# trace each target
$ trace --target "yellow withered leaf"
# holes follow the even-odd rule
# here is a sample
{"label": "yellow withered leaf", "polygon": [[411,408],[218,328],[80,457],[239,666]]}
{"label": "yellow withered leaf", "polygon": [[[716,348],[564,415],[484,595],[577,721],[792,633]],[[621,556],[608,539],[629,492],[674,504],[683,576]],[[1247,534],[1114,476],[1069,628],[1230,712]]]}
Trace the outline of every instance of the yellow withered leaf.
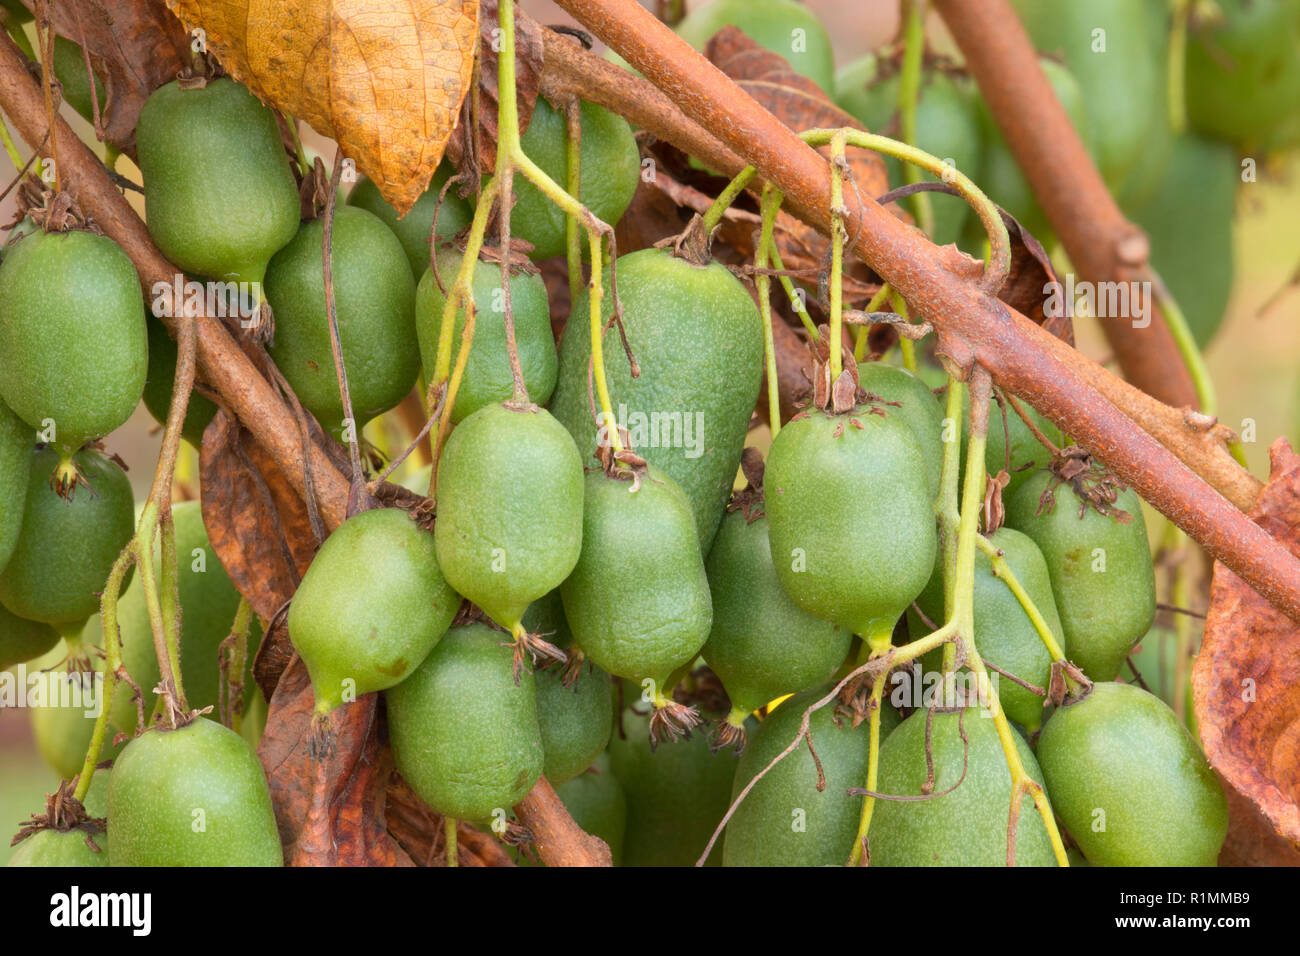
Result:
{"label": "yellow withered leaf", "polygon": [[471,79],[479,6],[474,0],[166,0],[188,29],[202,28],[207,46],[227,71],[265,101],[338,141],[344,152],[402,214],[409,209],[424,190],[443,153]]}

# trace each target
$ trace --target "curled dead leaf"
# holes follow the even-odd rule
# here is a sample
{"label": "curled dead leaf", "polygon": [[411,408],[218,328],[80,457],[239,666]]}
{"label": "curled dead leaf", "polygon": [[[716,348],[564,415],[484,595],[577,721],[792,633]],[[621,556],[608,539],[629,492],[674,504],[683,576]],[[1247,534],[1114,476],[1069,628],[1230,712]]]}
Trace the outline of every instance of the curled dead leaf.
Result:
{"label": "curled dead leaf", "polygon": [[342,149],[400,213],[405,213],[424,191],[443,154],[471,79],[480,5],[474,0],[415,0],[397,5],[384,0],[352,0],[348,3],[314,3],[307,0],[167,0],[186,27],[204,29],[207,46],[227,71],[262,99],[338,141]]}
{"label": "curled dead leaf", "polygon": [[[1209,760],[1230,785],[1257,808],[1283,838],[1300,848],[1300,627],[1222,564],[1215,565],[1203,643],[1193,670],[1193,696],[1202,742]],[[1249,516],[1294,554],[1300,555],[1300,459],[1286,440],[1280,438],[1270,447],[1271,469],[1269,480]]]}
{"label": "curled dead leaf", "polygon": [[220,411],[206,430],[200,456],[201,511],[214,550],[240,593],[264,621],[269,620],[292,595],[318,546],[305,508],[273,461],[254,437]]}
{"label": "curled dead leaf", "polygon": [[[481,0],[479,29],[481,54],[478,81],[479,98],[477,123],[473,125],[478,135],[470,142],[466,135],[471,126],[467,120],[472,98],[466,96],[462,109],[462,116],[447,145],[448,155],[463,169],[471,167],[481,172],[489,172],[495,164],[498,133],[498,62],[493,43],[499,34],[497,0]],[[543,60],[543,29],[539,23],[517,10],[515,40],[517,109],[521,134],[528,128],[540,86]]]}
{"label": "curled dead leaf", "polygon": [[312,758],[309,745],[315,699],[305,664],[297,657],[285,671],[271,699],[266,728],[258,750],[269,784],[287,866],[413,866],[409,856],[388,836],[385,818],[385,796],[392,767],[391,754],[380,745],[378,730],[378,694],[365,695],[331,714],[336,743],[328,756]]}
{"label": "curled dead leaf", "polygon": [[[135,129],[141,109],[152,91],[172,80],[181,69],[190,64],[191,39],[183,25],[168,10],[164,0],[61,0],[45,4],[54,32],[86,48],[95,72],[103,80],[105,97],[99,104],[106,141],[128,154],[134,154]],[[29,0],[27,7],[36,6]]]}

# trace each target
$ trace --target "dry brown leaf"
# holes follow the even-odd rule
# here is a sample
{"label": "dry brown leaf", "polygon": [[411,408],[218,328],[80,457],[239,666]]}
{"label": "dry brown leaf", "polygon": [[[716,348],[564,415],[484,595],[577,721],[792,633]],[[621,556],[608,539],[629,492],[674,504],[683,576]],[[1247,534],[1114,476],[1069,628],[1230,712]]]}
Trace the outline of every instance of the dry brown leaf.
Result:
{"label": "dry brown leaf", "polygon": [[[106,139],[120,150],[133,154],[136,127],[140,111],[153,90],[171,81],[182,68],[191,62],[190,38],[182,24],[170,13],[162,0],[51,0],[46,6],[54,32],[88,49],[95,72],[104,82],[105,99],[100,104]],[[35,0],[27,0],[27,7],[35,7]]]}
{"label": "dry brown leaf", "polygon": [[1300,850],[1280,836],[1255,805],[1225,782],[1224,786],[1229,808],[1229,829],[1224,845],[1219,854],[1218,865],[1222,867],[1277,866],[1300,867]]}
{"label": "dry brown leaf", "polygon": [[[386,813],[389,832],[414,863],[420,866],[441,866],[446,864],[444,819],[420,800],[398,773],[392,773],[387,794]],[[496,866],[511,867],[517,865],[496,837],[461,820],[457,826],[458,865],[475,867]]]}
{"label": "dry brown leaf", "polygon": [[336,735],[334,750],[326,757],[314,760],[307,747],[314,710],[314,696],[306,666],[297,657],[284,672],[270,703],[267,726],[257,751],[267,775],[286,863],[291,866],[384,866],[413,865],[406,853],[389,837],[385,820],[385,796],[391,769],[391,755],[380,746],[378,730],[378,694],[367,694],[333,712],[332,725]]}
{"label": "dry brown leaf", "polygon": [[262,99],[338,141],[342,149],[400,213],[407,211],[425,190],[455,124],[470,81],[478,28],[478,3],[473,0],[413,0],[407,3],[373,0],[324,3],[296,0],[168,0],[168,5],[188,27],[204,29],[208,47],[225,69]]}
{"label": "dry brown leaf", "polygon": [[[495,165],[498,133],[498,58],[492,46],[498,27],[497,0],[483,0],[480,4],[480,57],[477,135],[471,155],[466,154],[466,133],[471,124],[467,120],[471,97],[466,97],[462,109],[462,117],[447,145],[447,153],[462,169],[472,164],[482,173],[489,172]],[[515,50],[516,88],[517,110],[521,135],[528,128],[539,90],[543,61],[543,29],[539,23],[517,9],[516,13]]]}
{"label": "dry brown leaf", "polygon": [[[1193,669],[1194,704],[1202,741],[1210,761],[1231,786],[1255,805],[1281,836],[1300,847],[1300,627],[1224,566],[1216,563],[1203,642]],[[1249,515],[1274,538],[1300,557],[1300,459],[1286,440],[1278,438],[1270,448],[1271,468],[1269,481]]]}
{"label": "dry brown leaf", "polygon": [[[735,27],[725,27],[713,36],[706,49],[707,57],[795,133],[817,128],[864,127],[857,120],[836,106],[816,84],[793,71],[783,56],[761,48]],[[810,272],[806,282],[816,285],[816,272],[829,268],[828,240],[810,226],[782,211],[777,218],[776,239],[786,269]],[[858,197],[875,199],[890,189],[883,159],[872,150],[849,150],[848,155],[850,174],[845,183],[845,202],[851,209]],[[875,291],[868,269],[856,261],[845,273],[844,288],[846,302],[857,308]],[[906,214],[895,205],[889,208],[905,220]],[[829,158],[829,146],[818,151]]]}
{"label": "dry brown leaf", "polygon": [[205,432],[200,457],[200,481],[203,519],[215,551],[236,587],[263,620],[269,620],[293,594],[318,545],[310,525],[305,506],[288,485],[271,458],[248,432],[219,412]]}

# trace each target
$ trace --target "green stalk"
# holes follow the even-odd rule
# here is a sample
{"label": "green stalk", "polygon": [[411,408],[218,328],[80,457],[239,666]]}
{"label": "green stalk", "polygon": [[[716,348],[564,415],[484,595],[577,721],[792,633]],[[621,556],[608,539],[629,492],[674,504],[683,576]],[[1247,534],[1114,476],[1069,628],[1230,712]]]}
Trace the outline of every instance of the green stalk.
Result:
{"label": "green stalk", "polygon": [[[921,85],[925,35],[921,4],[915,0],[905,2],[904,51],[899,82],[900,135],[905,143],[915,145],[917,138],[916,118]],[[919,192],[912,197],[913,208],[919,228],[929,236],[934,234],[934,221],[932,199],[928,192]],[[922,180],[921,172],[912,164],[903,164],[904,183],[911,185]]]}

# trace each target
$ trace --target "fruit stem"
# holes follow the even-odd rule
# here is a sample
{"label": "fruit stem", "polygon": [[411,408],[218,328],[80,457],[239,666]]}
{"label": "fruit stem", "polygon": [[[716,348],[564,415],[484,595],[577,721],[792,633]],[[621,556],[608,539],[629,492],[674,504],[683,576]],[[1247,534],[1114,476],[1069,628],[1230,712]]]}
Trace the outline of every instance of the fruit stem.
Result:
{"label": "fruit stem", "polygon": [[[702,223],[706,237],[711,237],[714,230],[719,226],[726,211],[755,178],[757,171],[755,167],[748,166],[735,176],[719,194],[704,215]],[[765,186],[765,193],[769,187]]]}
{"label": "fruit stem", "polygon": [[[856,362],[862,362],[865,357],[871,328],[870,324],[863,324],[857,328],[854,350],[854,357]],[[886,281],[878,291],[869,301],[863,310],[868,313],[878,311],[892,292],[891,286]],[[910,341],[900,336],[900,344],[907,342],[910,346]]]}
{"label": "fruit stem", "polygon": [[351,515],[359,496],[355,493],[364,480],[358,441],[359,426],[354,416],[345,364],[342,354],[332,267],[333,256],[332,241],[338,188],[342,170],[343,154],[340,146],[336,151],[323,217],[322,254],[323,279],[327,320],[333,361],[340,396],[344,422],[352,425],[347,431],[351,474],[348,514]]}
{"label": "fruit stem", "polygon": [[[903,367],[914,374],[917,374],[917,362],[914,342],[906,336],[900,335],[899,344]],[[905,301],[900,294],[894,293],[893,298],[894,309],[906,322],[909,318],[909,312]]]}
{"label": "fruit stem", "polygon": [[518,355],[515,333],[510,280],[510,231],[513,200],[513,183],[516,155],[522,152],[520,142],[516,87],[513,0],[505,0],[500,6],[500,24],[502,49],[498,62],[498,119],[499,133],[495,175],[499,183],[500,200],[499,223],[501,251],[501,275],[507,347],[513,382],[513,401],[527,404],[528,398]]}
{"label": "fruit stem", "polygon": [[866,788],[868,794],[864,796],[859,825],[849,861],[849,866],[857,866],[862,863],[872,816],[878,781],[880,733],[880,715],[884,689],[886,685],[886,675],[881,674],[873,682],[870,698],[869,713],[869,737]]}
{"label": "fruit stem", "polygon": [[[1187,711],[1187,672],[1191,657],[1192,619],[1184,614],[1175,614],[1173,622],[1175,631],[1175,663],[1172,694],[1172,707],[1180,722],[1186,725]],[[1174,551],[1177,556],[1174,568],[1170,600],[1177,607],[1188,607],[1191,602],[1191,564],[1186,534],[1175,525],[1170,524],[1174,541]]]}
{"label": "fruit stem", "polygon": [[849,170],[845,155],[845,130],[839,130],[831,137],[831,261],[829,285],[829,353],[832,382],[837,382],[843,370],[842,337],[842,298],[843,249],[847,236],[844,225],[844,217],[847,213],[843,197],[843,176]]}
{"label": "fruit stem", "polygon": [[157,657],[163,677],[162,682],[169,691],[179,711],[188,710],[184,697],[179,665],[179,648],[175,633],[168,627],[154,566],[153,543],[153,533],[159,526],[159,508],[155,502],[147,502],[140,521],[140,530],[149,529],[149,537],[139,539],[137,557],[140,573],[139,578],[143,590]]}
{"label": "fruit stem", "polygon": [[799,136],[812,147],[827,146],[837,134],[842,134],[847,146],[871,149],[915,165],[950,184],[975,211],[989,239],[990,252],[981,286],[988,291],[999,290],[1009,274],[1011,263],[1010,236],[996,205],[964,173],[923,150],[891,138],[854,129],[841,130],[822,128],[807,130]]}
{"label": "fruit stem", "polygon": [[976,546],[989,558],[994,576],[1003,581],[1011,591],[1030,620],[1045,646],[1054,661],[1065,661],[1065,655],[1047,623],[1031,597],[1025,590],[1004,556],[1003,552],[982,535],[976,535]]}
{"label": "fruit stem", "polygon": [[95,768],[98,763],[109,722],[113,694],[117,683],[117,671],[122,665],[120,636],[117,621],[117,603],[123,581],[130,564],[129,557],[135,546],[134,540],[126,548],[111,570],[101,600],[101,620],[105,660],[99,712],[96,717],[91,739],[74,794],[77,800],[84,802]]}
{"label": "fruit stem", "polygon": [[[915,144],[917,137],[917,114],[922,76],[922,66],[925,42],[925,30],[922,4],[914,0],[904,0],[904,51],[899,81],[900,139],[909,144]],[[919,228],[929,236],[933,236],[934,228],[933,206],[930,193],[922,191],[912,197],[913,208]],[[904,182],[909,185],[922,181],[921,171],[911,164],[904,164],[903,169]]]}
{"label": "fruit stem", "polygon": [[14,166],[16,171],[23,169],[26,164],[19,152],[13,139],[10,131],[2,115],[0,115],[0,139],[3,143],[4,148]]}
{"label": "fruit stem", "polygon": [[219,700],[225,699],[221,715],[223,723],[238,734],[241,730],[244,697],[243,692],[243,677],[246,664],[248,639],[252,618],[252,609],[248,601],[241,596],[228,637],[222,644],[229,644],[224,663],[221,686],[219,690]]}
{"label": "fruit stem", "polygon": [[296,118],[285,113],[283,117],[293,141],[296,161],[301,174],[305,178],[311,174],[313,164],[307,156],[299,131]]}
{"label": "fruit stem", "polygon": [[[1200,412],[1208,416],[1217,416],[1217,394],[1203,355],[1187,322],[1185,314],[1163,280],[1148,262],[1143,279],[1151,283],[1157,303],[1163,315],[1181,357],[1192,379]],[[1227,444],[1233,457],[1242,467],[1246,467],[1245,453],[1240,441],[1235,438]]]}
{"label": "fruit stem", "polygon": [[[618,311],[615,274],[616,246],[612,227],[600,220],[576,198],[558,184],[523,152],[519,139],[515,82],[514,1],[501,0],[498,9],[501,45],[498,55],[499,116],[497,179],[505,169],[517,170],[568,216],[579,221],[588,234],[591,253],[590,299],[593,371],[607,437],[616,453],[623,450],[608,391],[601,344],[602,267],[600,253],[602,236],[608,236],[611,250],[611,291],[615,291],[615,315]],[[517,355],[512,352],[512,372],[518,363]]]}
{"label": "fruit stem", "polygon": [[458,867],[458,820],[448,816],[444,818],[445,847],[446,867]]}
{"label": "fruit stem", "polygon": [[1171,21],[1168,40],[1167,89],[1168,118],[1173,135],[1181,135],[1186,131],[1187,119],[1185,78],[1186,66],[1185,62],[1189,22],[1193,0],[1171,0]]}
{"label": "fruit stem", "polygon": [[[939,544],[941,557],[945,621],[952,622],[956,611],[957,555],[959,512],[958,491],[961,456],[961,436],[965,384],[949,376],[944,434],[952,437],[945,444],[941,468],[940,490],[934,505],[939,527]],[[956,662],[956,646],[951,644],[944,647],[942,666],[945,672],[953,670]]]}
{"label": "fruit stem", "polygon": [[[978,532],[978,516],[983,503],[986,480],[985,450],[991,389],[991,380],[987,371],[976,365],[971,372],[971,418],[964,485],[962,494],[958,536],[954,611],[948,623],[954,624],[965,658],[965,665],[976,675],[979,694],[977,705],[986,707],[995,723],[1011,778],[1011,794],[1008,839],[1008,865],[1014,864],[1011,839],[1024,793],[1030,794],[1045,826],[1059,866],[1069,866],[1062,840],[1043,788],[1026,773],[1017,748],[1016,739],[974,640],[974,558]],[[953,673],[946,670],[944,701],[950,700]]]}
{"label": "fruit stem", "polygon": [[[571,97],[563,104],[566,123],[566,191],[573,196],[580,196],[581,176],[581,135],[580,102],[576,97]],[[565,223],[566,262],[568,270],[570,302],[576,302],[583,284],[582,279],[581,217],[566,214]]]}
{"label": "fruit stem", "polygon": [[759,304],[764,334],[765,367],[768,403],[768,417],[772,438],[776,439],[781,427],[781,418],[771,299],[771,278],[767,271],[770,259],[769,253],[773,244],[773,232],[776,214],[780,205],[780,194],[769,184],[764,186],[761,202],[762,222],[760,238],[755,254],[755,282],[759,297]]}
{"label": "fruit stem", "polygon": [[[498,192],[498,180],[494,176],[481,190],[468,235],[466,247],[454,280],[448,291],[442,314],[435,370],[428,395],[436,394],[439,385],[448,383],[443,403],[444,412],[439,421],[437,435],[433,445],[429,497],[435,497],[440,453],[450,427],[454,404],[460,380],[459,374],[448,379],[451,369],[451,353],[457,312],[463,307],[467,313],[457,358],[457,372],[462,371],[472,344],[475,309],[472,290],[472,277],[485,234],[488,220]],[[431,415],[435,409],[426,408],[426,413]]]}

